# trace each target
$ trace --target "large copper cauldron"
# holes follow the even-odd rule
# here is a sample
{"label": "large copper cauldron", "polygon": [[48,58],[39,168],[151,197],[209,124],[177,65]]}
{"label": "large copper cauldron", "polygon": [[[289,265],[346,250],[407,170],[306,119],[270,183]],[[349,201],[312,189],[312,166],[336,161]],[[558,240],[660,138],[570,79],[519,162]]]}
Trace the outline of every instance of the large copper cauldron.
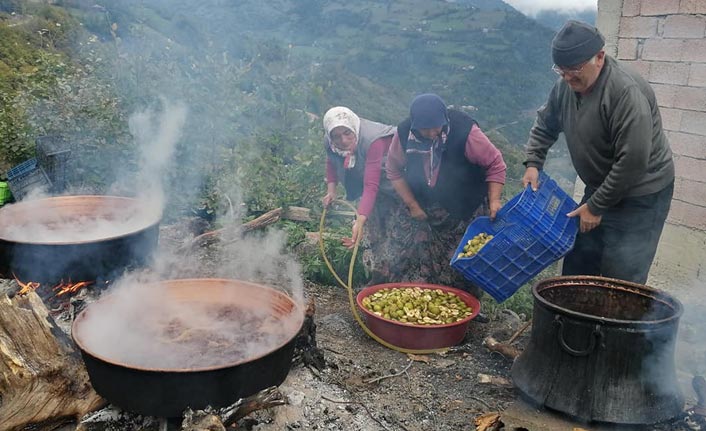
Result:
{"label": "large copper cauldron", "polygon": [[26,201],[0,208],[0,273],[7,278],[14,276],[24,281],[48,282],[91,280],[114,277],[128,267],[145,265],[157,245],[161,214],[157,211],[148,209],[144,201],[125,197],[91,195],[93,196],[66,196]]}
{"label": "large copper cauldron", "polygon": [[146,415],[164,417],[180,417],[186,408],[222,407],[269,387],[281,384],[287,376],[292,361],[295,337],[302,327],[304,315],[301,305],[279,290],[249,282],[221,279],[184,279],[145,284],[126,290],[120,286],[88,306],[78,315],[73,324],[72,335],[82,354],[92,384],[96,391],[112,403],[124,409]]}
{"label": "large copper cauldron", "polygon": [[529,344],[512,366],[513,382],[522,393],[538,404],[567,414],[580,420],[624,424],[650,424],[670,420],[681,413],[684,401],[677,382],[674,353],[679,319],[682,313],[682,305],[677,299],[665,293],[642,285],[609,278],[586,276],[569,276],[546,279],[536,284],[533,289],[534,300],[533,325]]}

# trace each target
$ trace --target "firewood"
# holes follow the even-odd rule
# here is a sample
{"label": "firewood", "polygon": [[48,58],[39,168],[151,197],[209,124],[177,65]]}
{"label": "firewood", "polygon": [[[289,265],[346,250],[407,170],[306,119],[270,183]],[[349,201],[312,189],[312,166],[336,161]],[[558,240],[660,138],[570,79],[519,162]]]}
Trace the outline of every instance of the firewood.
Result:
{"label": "firewood", "polygon": [[311,210],[307,208],[302,207],[290,206],[284,212],[282,216],[283,219],[306,222],[313,221],[313,219],[311,216]]}
{"label": "firewood", "polygon": [[285,404],[286,402],[277,387],[269,387],[247,398],[241,399],[232,405],[224,408],[218,409],[207,408],[207,409],[194,411],[187,409],[184,413],[184,417],[182,423],[182,431],[225,431],[225,428],[232,425],[252,412]]}
{"label": "firewood", "polygon": [[253,230],[260,229],[276,222],[281,218],[282,212],[282,208],[276,208],[252,220],[241,225],[230,225],[226,227],[204,233],[195,237],[181,247],[178,252],[184,252],[197,245],[202,247],[213,243],[220,240],[227,243],[235,241],[242,234]]}
{"label": "firewood", "polygon": [[315,309],[315,303],[313,298],[308,298],[304,322],[300,331],[295,338],[295,347],[294,362],[301,360],[306,365],[320,371],[325,368],[325,360],[323,351],[317,346],[316,335],[316,325],[314,321]]}
{"label": "firewood", "polygon": [[492,337],[486,337],[483,342],[483,345],[487,347],[491,352],[495,352],[499,353],[509,359],[513,360],[518,357],[520,353],[518,349],[508,344],[502,343],[498,341]]}
{"label": "firewood", "polygon": [[500,419],[500,414],[495,412],[492,413],[487,413],[480,416],[475,419],[474,423],[476,427],[476,431],[499,431],[504,424]]}
{"label": "firewood", "polygon": [[93,390],[83,363],[68,336],[57,327],[40,297],[35,292],[24,295],[16,295],[11,299],[5,294],[0,295],[0,392],[2,399],[0,406],[0,431],[17,429],[31,424],[61,422],[68,418],[78,418],[104,405],[105,401]]}

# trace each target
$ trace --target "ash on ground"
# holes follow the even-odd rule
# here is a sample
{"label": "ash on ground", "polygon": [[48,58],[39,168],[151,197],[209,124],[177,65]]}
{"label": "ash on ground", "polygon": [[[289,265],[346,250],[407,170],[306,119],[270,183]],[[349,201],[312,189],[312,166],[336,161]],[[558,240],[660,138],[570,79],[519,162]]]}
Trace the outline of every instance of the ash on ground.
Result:
{"label": "ash on ground", "polygon": [[[295,363],[279,389],[286,399],[288,404],[254,412],[238,422],[236,429],[263,431],[302,430],[324,430],[453,431],[474,429],[474,419],[483,413],[503,411],[519,400],[519,395],[509,382],[511,360],[485,348],[482,343],[488,335],[505,342],[524,323],[523,318],[513,313],[500,313],[485,323],[472,321],[461,349],[454,353],[411,356],[388,349],[368,337],[358,326],[349,309],[347,292],[340,287],[305,284],[305,295],[314,301],[317,345],[324,353],[325,366],[320,370],[301,361]],[[61,430],[105,431],[122,430],[180,430],[180,421],[141,417],[110,406],[83,418],[81,422],[65,425]],[[160,234],[160,247],[173,251],[184,247],[185,239],[196,235],[183,225],[162,226]],[[209,277],[216,268],[211,247],[198,247],[193,251],[194,265],[189,270],[199,269],[200,273],[189,273],[188,277]],[[700,419],[684,416],[669,423],[637,428],[656,431],[706,429],[698,427]],[[60,316],[57,323],[65,330],[69,329],[71,313]],[[528,330],[516,340],[514,345],[521,350],[530,337]],[[694,393],[685,391],[687,406],[695,403]],[[680,380],[693,377],[680,370]],[[587,425],[575,424],[577,428],[594,429]]]}

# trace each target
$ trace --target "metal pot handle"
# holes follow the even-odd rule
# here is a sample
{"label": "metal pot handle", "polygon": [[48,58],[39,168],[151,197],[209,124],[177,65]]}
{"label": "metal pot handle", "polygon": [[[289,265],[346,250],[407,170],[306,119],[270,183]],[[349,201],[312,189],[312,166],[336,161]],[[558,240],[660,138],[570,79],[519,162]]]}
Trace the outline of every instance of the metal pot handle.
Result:
{"label": "metal pot handle", "polygon": [[602,336],[601,326],[600,324],[596,324],[591,334],[588,347],[584,350],[576,350],[570,347],[566,342],[563,335],[564,323],[562,317],[556,314],[554,321],[554,324],[558,326],[558,341],[563,350],[572,355],[580,357],[589,355],[595,348],[597,339]]}

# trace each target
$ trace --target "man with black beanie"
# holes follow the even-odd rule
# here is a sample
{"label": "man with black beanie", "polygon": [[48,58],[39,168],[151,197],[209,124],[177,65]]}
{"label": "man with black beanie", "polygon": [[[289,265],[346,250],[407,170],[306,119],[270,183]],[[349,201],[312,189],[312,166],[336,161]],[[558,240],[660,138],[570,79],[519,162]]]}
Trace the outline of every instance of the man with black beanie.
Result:
{"label": "man with black beanie", "polygon": [[568,215],[579,218],[580,230],[574,248],[564,259],[563,275],[599,275],[645,284],[670,206],[674,184],[674,165],[653,89],[639,74],[619,63],[604,52],[604,38],[596,28],[583,22],[570,20],[561,28],[552,41],[553,70],[560,76],[550,92],[547,102],[539,109],[528,139],[523,184],[537,188],[538,172],[543,167],[548,151],[560,134],[564,133],[572,162],[580,178],[586,185],[584,196],[577,210]]}

